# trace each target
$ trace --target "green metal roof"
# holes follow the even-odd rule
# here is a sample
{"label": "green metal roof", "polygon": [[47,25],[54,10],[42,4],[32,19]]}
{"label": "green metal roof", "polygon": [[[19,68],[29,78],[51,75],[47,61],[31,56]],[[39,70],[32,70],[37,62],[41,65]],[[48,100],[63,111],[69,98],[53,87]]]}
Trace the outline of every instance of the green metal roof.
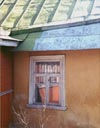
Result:
{"label": "green metal roof", "polygon": [[28,51],[32,51],[33,48],[35,44],[35,41],[41,37],[42,32],[36,32],[34,33],[28,33],[22,34],[14,35],[11,37],[21,40],[23,40],[22,44],[21,42],[20,45],[17,47],[18,48],[14,50],[21,51],[26,51],[24,50]]}
{"label": "green metal roof", "polygon": [[58,28],[39,32],[34,32],[29,31],[25,33],[13,34],[12,37],[17,39],[24,40],[19,44],[20,45],[13,50],[17,51],[41,51],[64,50],[74,50],[91,49],[100,49],[100,23],[94,23],[96,24],[83,25],[79,26],[71,27]]}
{"label": "green metal roof", "polygon": [[0,26],[7,28],[23,29],[27,28],[40,26],[52,24],[56,25],[62,22],[62,24],[65,23],[69,23],[82,22],[94,20],[98,20],[99,22],[100,14],[100,0],[0,0]]}

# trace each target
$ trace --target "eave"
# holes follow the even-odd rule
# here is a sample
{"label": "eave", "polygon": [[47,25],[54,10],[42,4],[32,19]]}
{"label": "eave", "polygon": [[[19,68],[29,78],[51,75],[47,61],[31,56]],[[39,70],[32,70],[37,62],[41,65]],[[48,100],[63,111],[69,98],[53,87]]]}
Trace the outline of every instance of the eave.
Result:
{"label": "eave", "polygon": [[93,49],[100,49],[100,23],[96,23],[92,24],[84,25],[73,27],[62,27],[53,29],[45,30],[47,31],[42,30],[40,33],[40,31],[36,32],[32,32],[32,28],[30,31],[30,32],[26,30],[26,32],[24,31],[26,33],[21,33],[13,35],[14,38],[22,39],[24,41],[14,50],[19,51],[43,51],[65,50],[76,50]]}
{"label": "eave", "polygon": [[13,47],[17,47],[19,43],[21,40],[16,39],[8,36],[0,36],[0,46],[6,46]]}

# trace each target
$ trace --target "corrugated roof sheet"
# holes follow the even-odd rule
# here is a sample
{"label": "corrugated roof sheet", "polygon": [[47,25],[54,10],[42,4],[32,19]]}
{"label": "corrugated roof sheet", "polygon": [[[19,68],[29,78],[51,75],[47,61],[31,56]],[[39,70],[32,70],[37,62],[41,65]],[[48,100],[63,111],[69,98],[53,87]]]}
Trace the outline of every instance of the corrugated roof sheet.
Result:
{"label": "corrugated roof sheet", "polygon": [[0,0],[0,26],[10,28],[22,29],[30,27],[41,26],[45,24],[54,23],[58,23],[62,21],[65,21],[67,25],[67,23],[84,22],[86,21],[97,20],[97,18],[99,23],[100,19],[100,0]]}

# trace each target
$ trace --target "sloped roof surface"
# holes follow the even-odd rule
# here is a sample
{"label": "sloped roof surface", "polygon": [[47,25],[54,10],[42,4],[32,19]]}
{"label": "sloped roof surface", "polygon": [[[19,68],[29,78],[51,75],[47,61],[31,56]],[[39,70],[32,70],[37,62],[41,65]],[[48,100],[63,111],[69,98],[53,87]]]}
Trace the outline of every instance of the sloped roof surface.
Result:
{"label": "sloped roof surface", "polygon": [[39,51],[56,50],[74,50],[91,49],[100,49],[100,23],[96,23],[98,24],[94,24],[79,26],[66,28],[66,27],[58,29],[44,31],[42,32],[35,32],[29,33],[29,32],[22,34],[17,35],[13,35],[13,38],[16,38],[24,41],[14,50],[19,51]]}
{"label": "sloped roof surface", "polygon": [[18,28],[22,29],[28,27],[33,27],[38,25],[42,26],[43,24],[56,23],[63,21],[64,21],[67,23],[81,22],[99,19],[100,17],[100,0],[0,0],[0,26],[10,28]]}

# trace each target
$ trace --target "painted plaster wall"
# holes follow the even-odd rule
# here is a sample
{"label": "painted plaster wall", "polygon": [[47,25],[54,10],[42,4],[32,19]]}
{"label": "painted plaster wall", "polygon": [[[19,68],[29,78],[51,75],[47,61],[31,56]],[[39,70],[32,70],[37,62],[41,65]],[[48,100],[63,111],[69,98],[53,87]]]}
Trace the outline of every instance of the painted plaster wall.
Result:
{"label": "painted plaster wall", "polygon": [[37,116],[35,117],[36,113],[37,115],[39,110],[26,108],[26,105],[28,102],[28,97],[29,77],[29,57],[33,55],[57,55],[61,54],[65,55],[66,61],[66,80],[65,78],[66,84],[66,103],[67,107],[68,107],[66,111],[52,110],[48,110],[46,114],[50,114],[52,115],[50,120],[46,123],[46,128],[96,128],[100,128],[100,50],[85,50],[81,51],[63,51],[43,52],[15,52],[14,59],[14,96],[16,96],[20,103],[15,105],[21,105],[27,109],[31,116],[32,112],[34,115],[29,119],[31,119],[33,124],[32,127],[37,121],[37,128],[39,128],[38,124],[39,124]]}

